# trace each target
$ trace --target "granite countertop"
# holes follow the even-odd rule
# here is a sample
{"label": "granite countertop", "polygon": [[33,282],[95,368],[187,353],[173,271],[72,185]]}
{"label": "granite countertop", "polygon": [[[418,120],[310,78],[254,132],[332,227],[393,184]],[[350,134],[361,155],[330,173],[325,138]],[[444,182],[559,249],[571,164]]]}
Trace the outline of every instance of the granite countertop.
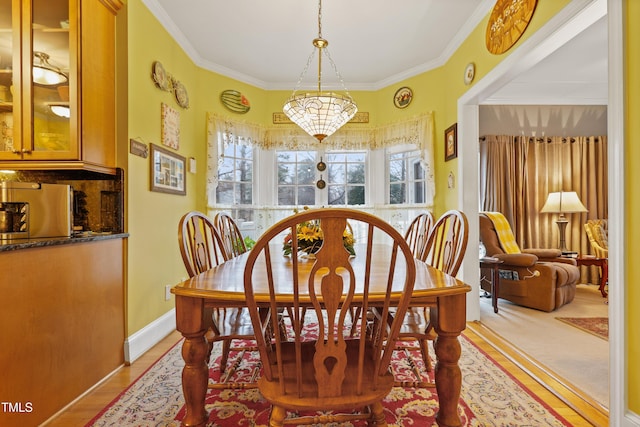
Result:
{"label": "granite countertop", "polygon": [[10,251],[37,247],[41,247],[62,245],[103,240],[127,238],[130,234],[126,233],[113,233],[87,232],[76,236],[70,237],[36,238],[30,239],[22,239],[0,240],[0,252]]}

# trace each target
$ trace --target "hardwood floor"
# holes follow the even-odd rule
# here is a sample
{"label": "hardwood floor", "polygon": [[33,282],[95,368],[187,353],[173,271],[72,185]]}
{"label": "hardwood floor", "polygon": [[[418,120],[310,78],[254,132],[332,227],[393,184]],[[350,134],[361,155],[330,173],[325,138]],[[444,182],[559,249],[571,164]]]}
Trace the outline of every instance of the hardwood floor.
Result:
{"label": "hardwood floor", "polygon": [[[561,386],[561,382],[539,371],[529,362],[513,355],[508,356],[509,350],[508,346],[495,337],[487,337],[491,342],[484,339],[488,332],[477,324],[470,323],[464,334],[500,364],[574,426],[592,426],[603,427],[608,425],[608,416],[575,395],[569,387]],[[129,366],[124,366],[100,384],[43,425],[47,427],[82,427],[88,422],[143,373],[151,365],[176,343],[180,338],[180,334],[175,331]],[[538,380],[557,383],[553,392],[541,385]]]}
{"label": "hardwood floor", "polygon": [[135,361],[129,366],[124,366],[97,386],[43,425],[47,427],[82,427],[87,423],[142,374],[181,338],[181,333],[174,331]]}

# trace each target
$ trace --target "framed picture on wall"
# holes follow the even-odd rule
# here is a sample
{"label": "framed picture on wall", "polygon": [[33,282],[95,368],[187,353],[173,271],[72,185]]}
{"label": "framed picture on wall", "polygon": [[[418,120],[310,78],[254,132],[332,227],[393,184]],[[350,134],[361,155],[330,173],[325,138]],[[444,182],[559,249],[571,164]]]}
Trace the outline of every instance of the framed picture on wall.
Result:
{"label": "framed picture on wall", "polygon": [[444,137],[444,141],[445,161],[451,160],[457,157],[457,122],[445,130]]}
{"label": "framed picture on wall", "polygon": [[180,122],[180,117],[179,112],[162,102],[161,107],[161,126],[162,144],[176,150],[180,149],[179,148]]}
{"label": "framed picture on wall", "polygon": [[170,151],[154,144],[150,144],[151,150],[151,191],[183,195],[186,195],[186,161],[184,157]]}

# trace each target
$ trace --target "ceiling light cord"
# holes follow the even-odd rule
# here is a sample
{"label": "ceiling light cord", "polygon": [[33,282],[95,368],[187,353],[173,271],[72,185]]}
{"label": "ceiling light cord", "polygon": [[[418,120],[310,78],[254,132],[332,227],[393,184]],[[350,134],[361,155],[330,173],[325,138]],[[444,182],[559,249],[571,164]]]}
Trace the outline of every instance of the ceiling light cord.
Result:
{"label": "ceiling light cord", "polygon": [[[313,40],[314,49],[309,57],[292,95],[283,106],[284,113],[296,124],[309,134],[321,142],[349,121],[357,113],[357,106],[348,92],[341,76],[327,49],[328,43],[322,36],[322,1],[319,0],[318,9],[318,37]],[[330,92],[322,93],[322,58],[323,50],[326,50],[327,57],[346,94],[342,95]],[[317,93],[296,94],[309,67],[316,50],[318,48],[318,62]]]}

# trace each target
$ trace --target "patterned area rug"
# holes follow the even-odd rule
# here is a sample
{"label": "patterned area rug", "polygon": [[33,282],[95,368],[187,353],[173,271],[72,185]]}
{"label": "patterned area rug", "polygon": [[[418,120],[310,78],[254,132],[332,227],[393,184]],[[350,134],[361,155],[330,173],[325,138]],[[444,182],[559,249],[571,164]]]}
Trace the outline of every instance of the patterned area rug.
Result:
{"label": "patterned area rug", "polygon": [[[484,352],[463,335],[460,339],[462,350],[460,362],[463,380],[459,411],[463,426],[571,426],[568,422],[542,401]],[[181,355],[181,340],[96,416],[87,426],[95,427],[99,426],[178,427],[185,414],[184,401],[181,386],[181,371],[184,364]],[[269,406],[257,389],[231,390],[208,390],[206,408],[210,415],[207,427],[228,426],[268,426]],[[435,415],[438,409],[438,397],[434,388],[421,389],[395,387],[384,401],[388,426],[436,426]],[[230,354],[230,362],[235,361],[236,368],[229,382],[247,380],[253,375],[258,356],[253,352]],[[397,380],[410,379],[412,370],[401,353],[396,352],[392,365]],[[221,346],[217,342],[214,347],[209,380],[218,382],[220,378],[218,366]],[[417,366],[421,359],[417,351],[414,358]],[[364,425],[347,423],[342,426],[359,426]]]}
{"label": "patterned area rug", "polygon": [[604,339],[608,340],[608,317],[556,317],[556,319],[575,327]]}

